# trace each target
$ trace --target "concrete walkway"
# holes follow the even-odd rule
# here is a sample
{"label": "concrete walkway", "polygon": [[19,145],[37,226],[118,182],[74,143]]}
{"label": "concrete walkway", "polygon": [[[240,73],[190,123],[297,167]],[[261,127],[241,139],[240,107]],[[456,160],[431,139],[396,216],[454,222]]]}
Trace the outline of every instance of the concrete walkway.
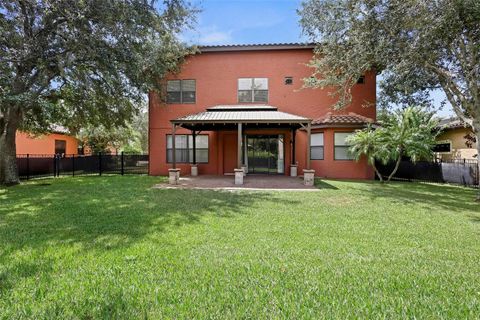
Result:
{"label": "concrete walkway", "polygon": [[311,186],[305,186],[303,183],[303,178],[297,177],[292,177],[280,175],[248,175],[244,177],[244,185],[234,185],[234,176],[220,176],[200,175],[202,176],[193,177],[189,176],[181,177],[179,185],[172,185],[165,183],[155,185],[154,188],[169,189],[196,189],[219,190],[243,190],[276,191],[318,191],[321,189]]}

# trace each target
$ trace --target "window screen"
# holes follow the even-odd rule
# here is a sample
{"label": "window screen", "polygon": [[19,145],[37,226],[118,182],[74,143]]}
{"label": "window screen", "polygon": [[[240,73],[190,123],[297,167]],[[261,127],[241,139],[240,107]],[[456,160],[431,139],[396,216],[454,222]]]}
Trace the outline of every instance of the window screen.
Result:
{"label": "window screen", "polygon": [[[176,151],[176,163],[193,163],[193,135],[176,135],[175,138],[176,143],[175,147]],[[208,163],[208,156],[209,150],[208,139],[208,135],[196,135],[196,163]],[[173,152],[172,135],[167,135],[167,162],[170,163],[173,161]]]}
{"label": "window screen", "polygon": [[195,103],[196,99],[196,80],[168,80],[167,83],[167,103]]}
{"label": "window screen", "polygon": [[337,160],[352,160],[353,158],[349,151],[349,146],[346,141],[347,137],[353,133],[351,132],[335,132],[334,135],[334,159]]}
{"label": "window screen", "polygon": [[182,80],[182,103],[195,103],[196,93],[196,84],[195,80]]}
{"label": "window screen", "polygon": [[311,134],[310,157],[311,160],[323,160],[324,158],[324,137],[323,133],[315,133]]}
{"label": "window screen", "polygon": [[238,81],[238,102],[268,102],[268,78],[239,78]]}

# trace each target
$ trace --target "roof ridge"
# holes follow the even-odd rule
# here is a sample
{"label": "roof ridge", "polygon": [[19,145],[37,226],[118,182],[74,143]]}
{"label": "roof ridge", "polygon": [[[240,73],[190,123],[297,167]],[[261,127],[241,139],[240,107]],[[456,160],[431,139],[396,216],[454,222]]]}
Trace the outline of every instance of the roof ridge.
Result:
{"label": "roof ridge", "polygon": [[237,51],[260,50],[277,50],[300,49],[313,49],[316,45],[313,43],[304,42],[306,43],[296,42],[291,43],[275,43],[253,44],[235,44],[213,45],[198,45],[198,49],[202,52],[230,51]]}

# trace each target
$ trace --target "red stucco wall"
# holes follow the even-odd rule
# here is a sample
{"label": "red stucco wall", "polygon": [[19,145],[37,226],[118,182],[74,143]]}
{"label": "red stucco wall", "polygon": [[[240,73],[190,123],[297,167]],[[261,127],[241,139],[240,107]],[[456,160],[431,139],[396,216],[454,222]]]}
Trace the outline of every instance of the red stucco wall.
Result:
{"label": "red stucco wall", "polygon": [[[171,133],[171,119],[202,111],[211,106],[222,104],[238,104],[237,95],[237,78],[269,78],[269,99],[267,104],[277,107],[281,111],[316,119],[330,112],[335,99],[328,94],[329,90],[313,89],[302,89],[302,78],[310,76],[312,70],[305,65],[312,57],[312,49],[296,49],[290,50],[219,52],[212,52],[200,54],[190,57],[184,65],[180,73],[168,79],[196,79],[196,104],[163,104],[155,93],[149,94],[150,175],[166,175],[170,166],[166,161],[166,135]],[[311,160],[311,167],[316,170],[316,176],[335,178],[373,178],[373,172],[364,161],[333,161],[333,131],[352,131],[352,129],[316,129],[311,132],[324,131],[325,155],[324,160]],[[366,76],[365,83],[357,85],[353,88],[353,103],[340,113],[354,112],[373,119],[377,116],[375,106],[365,107],[366,102],[375,105],[376,89],[374,72],[369,72]],[[223,174],[223,137],[227,132],[209,132],[209,164],[199,164],[199,174]],[[298,161],[300,174],[306,163],[306,132],[297,131],[296,161]],[[276,130],[274,134],[285,133],[285,160],[286,174],[289,174],[290,152],[290,130]],[[178,164],[183,174],[189,173],[189,164]],[[283,79],[288,76],[293,77],[294,85],[285,85]],[[177,134],[190,134],[189,130],[179,129]],[[237,134],[234,130],[230,134]]]}
{"label": "red stucco wall", "polygon": [[46,154],[51,155],[55,154],[55,140],[66,140],[66,154],[78,154],[78,142],[76,138],[71,136],[56,133],[37,136],[33,136],[23,132],[17,132],[16,137],[16,154]]}

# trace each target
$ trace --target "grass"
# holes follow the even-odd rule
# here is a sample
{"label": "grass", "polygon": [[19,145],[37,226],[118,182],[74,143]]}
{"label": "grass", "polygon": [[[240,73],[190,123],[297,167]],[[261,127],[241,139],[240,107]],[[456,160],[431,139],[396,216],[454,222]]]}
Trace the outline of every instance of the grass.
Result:
{"label": "grass", "polygon": [[0,189],[0,318],[96,319],[101,318],[441,318],[455,319],[475,318],[480,315],[480,212],[478,203],[473,202],[475,190],[460,187],[407,183],[394,183],[383,186],[375,182],[317,181],[321,192],[225,192],[190,190],[163,190],[150,188],[163,178],[139,176],[111,176],[41,180],[6,189]]}

